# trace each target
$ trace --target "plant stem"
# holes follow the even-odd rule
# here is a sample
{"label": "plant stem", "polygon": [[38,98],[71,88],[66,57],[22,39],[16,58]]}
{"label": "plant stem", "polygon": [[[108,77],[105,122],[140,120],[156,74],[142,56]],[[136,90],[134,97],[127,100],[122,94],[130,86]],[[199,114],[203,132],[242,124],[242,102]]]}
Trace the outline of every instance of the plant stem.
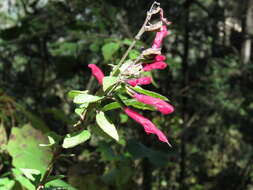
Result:
{"label": "plant stem", "polygon": [[[128,48],[127,50],[122,57],[120,61],[113,71],[112,72],[111,76],[117,76],[119,73],[119,69],[124,62],[128,55],[131,50],[132,50],[135,45],[138,39],[139,41],[141,37],[145,31],[145,28],[148,22],[151,18],[153,14],[156,14],[158,9],[160,10],[159,3],[158,3],[155,1],[151,6],[150,10],[148,11],[144,22],[141,28],[134,38],[134,39],[131,44]],[[155,11],[154,8],[155,5],[159,6],[157,7]]]}
{"label": "plant stem", "polygon": [[61,146],[59,146],[54,152],[54,153],[50,162],[45,173],[44,174],[39,184],[36,189],[37,190],[43,190],[46,182],[47,182],[47,179],[50,175],[52,171],[53,167],[53,166],[55,162],[58,158],[59,157],[62,150]]}

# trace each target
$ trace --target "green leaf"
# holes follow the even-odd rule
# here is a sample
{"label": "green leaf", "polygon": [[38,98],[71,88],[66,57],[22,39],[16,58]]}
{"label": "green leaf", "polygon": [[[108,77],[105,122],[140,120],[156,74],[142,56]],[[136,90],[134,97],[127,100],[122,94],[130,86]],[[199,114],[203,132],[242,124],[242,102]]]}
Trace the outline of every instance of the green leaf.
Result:
{"label": "green leaf", "polygon": [[83,130],[83,131],[71,134],[67,134],[65,138],[64,139],[62,147],[65,148],[71,148],[76,146],[86,141],[90,138],[90,132],[87,130]]}
{"label": "green leaf", "polygon": [[58,189],[65,190],[78,190],[72,186],[64,181],[59,179],[56,179],[58,180],[54,180],[49,182],[44,186],[46,186],[45,190],[60,190]]}
{"label": "green leaf", "polygon": [[109,122],[104,113],[104,112],[101,111],[97,113],[96,117],[96,121],[98,125],[104,132],[117,141],[119,140],[119,138],[115,125],[110,122]]}
{"label": "green leaf", "polygon": [[[149,110],[154,111],[155,109],[153,107],[143,103],[139,102],[134,99],[129,99],[127,100],[121,100],[126,104],[124,105],[131,106],[132,106],[138,109],[147,110]],[[102,108],[103,111],[107,111],[120,108],[121,107],[119,103],[117,102],[112,102],[114,103],[110,103],[106,105]]]}
{"label": "green leaf", "polygon": [[48,139],[49,143],[47,144],[39,144],[39,146],[44,147],[52,146],[56,143],[53,137],[49,136],[48,135]]}
{"label": "green leaf", "polygon": [[168,101],[170,100],[166,97],[155,92],[147,90],[144,89],[139,86],[135,86],[137,87],[129,87],[131,88],[137,92],[150,96],[161,99],[162,100]]}
{"label": "green leaf", "polygon": [[13,186],[15,185],[15,181],[8,178],[0,178],[0,189],[7,190],[12,190]]}
{"label": "green leaf", "polygon": [[70,90],[72,91],[69,91],[67,95],[69,98],[74,99],[74,97],[80,94],[87,94],[88,92],[88,90],[82,91],[74,90]]}
{"label": "green leaf", "polygon": [[96,102],[102,99],[103,97],[96,96],[87,94],[80,94],[76,96],[75,95],[73,102],[77,104],[82,104],[87,103]]}
{"label": "green leaf", "polygon": [[28,190],[34,190],[35,188],[33,184],[25,177],[24,177],[22,172],[18,169],[17,168],[13,168],[12,171],[12,172],[14,176],[16,181],[17,181],[24,187]]}
{"label": "green leaf", "polygon": [[121,42],[124,44],[130,46],[132,44],[132,40],[128,39],[125,39]]}
{"label": "green leaf", "polygon": [[103,80],[103,90],[104,92],[115,84],[117,83],[117,81],[118,77],[112,77],[106,76],[108,77],[104,77]]}
{"label": "green leaf", "polygon": [[24,126],[17,128],[18,127],[13,127],[12,129],[10,138],[7,147],[7,149],[9,153],[12,157],[12,164],[17,168],[21,168],[34,169],[38,170],[42,173],[46,172],[47,167],[50,162],[52,155],[52,153],[50,149],[45,147],[40,149],[39,144],[47,143],[47,138],[40,131],[35,129],[30,125],[24,125]]}
{"label": "green leaf", "polygon": [[120,44],[120,43],[111,42],[106,44],[102,47],[102,53],[104,57],[105,61],[106,61],[110,60],[115,52],[117,52],[118,48],[119,50]]}
{"label": "green leaf", "polygon": [[137,58],[138,58],[138,57],[140,54],[141,53],[136,50],[131,50],[129,53],[129,57],[132,61],[133,60]]}
{"label": "green leaf", "polygon": [[75,113],[81,117],[83,112],[85,112],[83,111],[87,109],[85,108],[77,108],[73,111],[75,111]]}
{"label": "green leaf", "polygon": [[47,183],[51,181],[58,180],[56,179],[61,179],[65,177],[64,175],[54,175],[56,176],[51,176],[47,177],[46,182]]}
{"label": "green leaf", "polygon": [[25,176],[27,178],[35,185],[37,185],[41,178],[41,175],[40,171],[39,171],[35,169],[20,168],[21,171]]}

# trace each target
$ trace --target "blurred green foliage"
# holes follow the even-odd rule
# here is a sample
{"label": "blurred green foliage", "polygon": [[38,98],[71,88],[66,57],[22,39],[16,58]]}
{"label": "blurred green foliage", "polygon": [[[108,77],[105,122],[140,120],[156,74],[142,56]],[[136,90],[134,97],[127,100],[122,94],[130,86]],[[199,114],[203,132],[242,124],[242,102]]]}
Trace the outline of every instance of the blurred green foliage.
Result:
{"label": "blurred green foliage", "polygon": [[[94,190],[120,189],[167,190],[253,190],[253,184],[253,127],[253,77],[252,55],[249,64],[241,63],[241,52],[245,36],[252,40],[252,34],[245,34],[245,10],[252,5],[245,6],[247,0],[240,1],[212,0],[171,0],[160,2],[165,15],[173,23],[170,27],[171,33],[166,39],[162,51],[167,56],[168,69],[150,73],[155,82],[147,88],[156,91],[168,97],[177,110],[171,115],[165,116],[151,110],[147,105],[143,112],[171,139],[172,149],[156,140],[155,136],[147,136],[139,125],[127,118],[118,109],[118,105],[106,105],[103,109],[116,125],[119,136],[119,142],[109,139],[106,133],[95,125],[95,119],[85,127],[91,131],[91,139],[71,149],[65,149],[53,169],[51,181],[45,189],[53,189],[60,187],[67,189]],[[46,167],[52,154],[49,148],[38,144],[48,144],[47,136],[65,135],[73,131],[73,125],[79,118],[74,112],[74,106],[67,94],[71,89],[94,91],[99,88],[86,65],[97,64],[109,75],[110,64],[117,64],[120,58],[141,26],[147,11],[152,1],[78,0],[19,0],[13,1],[7,0],[0,3],[0,190],[32,190]],[[144,34],[142,42],[137,42],[137,49],[130,52],[129,59],[135,59],[140,49],[149,47],[154,36]],[[128,102],[127,105],[138,107],[144,106],[135,102]],[[80,135],[89,138],[84,130]],[[77,137],[77,144],[82,143]],[[67,143],[68,148],[73,145]]]}

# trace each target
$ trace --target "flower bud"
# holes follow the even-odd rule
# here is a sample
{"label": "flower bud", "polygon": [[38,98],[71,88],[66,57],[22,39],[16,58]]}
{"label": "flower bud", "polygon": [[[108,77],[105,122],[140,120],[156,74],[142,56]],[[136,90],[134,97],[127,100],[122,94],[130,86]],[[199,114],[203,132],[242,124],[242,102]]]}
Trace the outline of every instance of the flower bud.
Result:
{"label": "flower bud", "polygon": [[89,64],[88,67],[91,68],[92,72],[92,75],[98,80],[99,84],[102,84],[103,82],[104,75],[100,68],[98,67],[94,64]]}
{"label": "flower bud", "polygon": [[151,121],[140,114],[128,108],[125,108],[124,110],[127,115],[138,123],[142,125],[143,126],[146,133],[149,134],[154,134],[158,137],[160,141],[168,143],[169,146],[171,146],[168,141],[167,137],[154,125]]}
{"label": "flower bud", "polygon": [[167,58],[163,55],[156,55],[154,59],[155,59],[155,62],[158,62],[163,61]]}
{"label": "flower bud", "polygon": [[151,78],[149,77],[141,77],[143,78],[135,79],[131,79],[127,81],[127,83],[134,87],[134,86],[139,85],[147,85],[151,83]]}
{"label": "flower bud", "polygon": [[164,69],[168,66],[167,65],[165,62],[159,61],[157,62],[155,62],[150,64],[146,64],[143,68],[144,71],[150,71],[156,69]]}
{"label": "flower bud", "polygon": [[167,27],[168,26],[164,25],[162,26],[160,31],[156,33],[156,36],[153,43],[152,48],[160,48],[164,37],[165,37],[170,33],[167,31]]}
{"label": "flower bud", "polygon": [[136,100],[145,104],[151,105],[153,106],[162,113],[165,114],[169,114],[173,112],[174,111],[174,107],[166,102],[158,98],[156,98],[140,94],[135,93],[134,96],[134,97]]}

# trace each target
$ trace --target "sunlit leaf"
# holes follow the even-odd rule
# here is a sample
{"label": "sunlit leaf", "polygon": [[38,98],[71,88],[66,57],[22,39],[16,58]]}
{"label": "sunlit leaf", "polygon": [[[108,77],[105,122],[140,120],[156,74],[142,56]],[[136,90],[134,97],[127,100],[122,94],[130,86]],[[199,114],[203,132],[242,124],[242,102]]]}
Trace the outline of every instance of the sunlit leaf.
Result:
{"label": "sunlit leaf", "polygon": [[118,48],[119,50],[120,45],[119,43],[111,42],[110,42],[106,44],[102,47],[102,53],[104,57],[105,61],[106,61],[110,60],[115,52],[117,52]]}
{"label": "sunlit leaf", "polygon": [[115,84],[116,84],[117,80],[117,77],[112,77],[106,76],[108,77],[104,77],[103,80],[103,90],[104,92]]}
{"label": "sunlit leaf", "polygon": [[30,182],[30,180],[23,176],[23,174],[19,169],[15,168],[14,169],[13,167],[12,172],[14,176],[16,181],[17,181],[24,187],[28,190],[33,190],[35,189],[34,185]]}
{"label": "sunlit leaf", "polygon": [[86,103],[96,102],[102,99],[103,97],[96,96],[87,94],[80,94],[76,96],[75,95],[73,102],[77,104],[81,104]]}
{"label": "sunlit leaf", "polygon": [[65,148],[71,148],[76,146],[86,141],[90,138],[90,132],[87,130],[83,130],[83,131],[71,134],[67,134],[65,138],[64,139],[62,147]]}
{"label": "sunlit leaf", "polygon": [[20,168],[20,170],[25,176],[27,178],[31,181],[32,181],[33,184],[36,185],[38,184],[41,178],[41,174],[40,171],[39,171],[35,169]]}
{"label": "sunlit leaf", "polygon": [[0,189],[7,190],[12,190],[13,186],[15,185],[15,181],[10,179],[6,177],[4,178],[0,178]]}
{"label": "sunlit leaf", "polygon": [[87,94],[88,92],[88,90],[82,91],[74,90],[70,90],[72,91],[69,91],[67,95],[68,95],[68,97],[72,99],[76,96],[80,94]]}
{"label": "sunlit leaf", "polygon": [[99,127],[107,134],[114,139],[118,141],[119,139],[118,133],[115,126],[107,119],[104,113],[104,112],[101,111],[97,113],[96,117],[96,121]]}
{"label": "sunlit leaf", "polygon": [[24,125],[24,126],[17,128],[18,127],[13,127],[12,129],[10,138],[7,147],[7,149],[9,153],[12,157],[12,163],[14,167],[21,168],[34,169],[38,170],[42,173],[44,173],[47,168],[47,167],[50,162],[52,156],[52,152],[49,148],[43,147],[44,148],[39,147],[39,144],[43,144],[47,143],[47,139],[40,131],[35,129],[30,125]]}

